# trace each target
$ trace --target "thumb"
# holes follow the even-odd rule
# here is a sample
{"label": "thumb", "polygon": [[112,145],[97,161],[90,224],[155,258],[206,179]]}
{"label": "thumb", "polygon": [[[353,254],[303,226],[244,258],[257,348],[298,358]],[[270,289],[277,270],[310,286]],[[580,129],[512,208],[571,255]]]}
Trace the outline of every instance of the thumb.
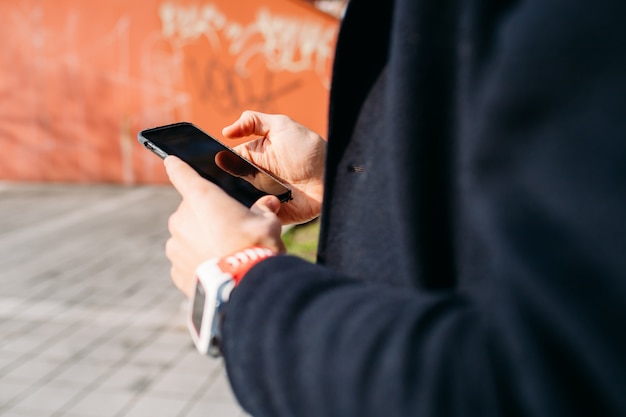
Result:
{"label": "thumb", "polygon": [[164,164],[170,181],[180,194],[184,198],[188,197],[197,192],[198,188],[202,188],[205,187],[208,181],[203,178],[189,165],[177,157],[169,155],[164,161]]}
{"label": "thumb", "polygon": [[258,199],[253,205],[250,209],[252,211],[261,214],[271,212],[269,213],[277,214],[281,207],[280,200],[276,196],[272,195],[267,195]]}

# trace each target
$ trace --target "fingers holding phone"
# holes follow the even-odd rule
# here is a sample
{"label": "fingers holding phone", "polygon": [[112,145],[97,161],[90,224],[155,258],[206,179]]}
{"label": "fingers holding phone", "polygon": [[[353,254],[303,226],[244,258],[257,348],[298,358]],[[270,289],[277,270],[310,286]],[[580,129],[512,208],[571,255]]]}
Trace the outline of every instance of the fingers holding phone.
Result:
{"label": "fingers holding phone", "polygon": [[[190,123],[182,122],[141,131],[138,136],[138,140],[148,149],[160,157],[164,159],[169,155],[177,156],[188,164],[201,176],[216,184],[238,201],[249,207],[262,196],[269,194],[276,195],[282,203],[291,200],[291,192],[290,188],[268,172],[249,161],[244,159],[228,147]],[[230,174],[217,165],[217,159],[225,159],[226,155],[232,161],[226,164],[236,166],[237,170],[254,179],[262,188],[254,187],[254,183]],[[231,162],[237,159],[237,164]],[[223,154],[219,158],[217,154]]]}
{"label": "fingers holding phone", "polygon": [[218,258],[246,247],[257,246],[267,247],[277,254],[285,251],[281,236],[281,225],[275,213],[281,205],[277,197],[269,195],[262,197],[249,209],[240,204],[215,185],[203,178],[186,163],[176,157],[167,157],[164,162],[170,180],[182,197],[182,202],[174,213],[170,216],[168,227],[171,235],[166,244],[166,254],[172,265],[171,272],[173,281],[182,292],[190,297],[195,281],[195,269],[203,262],[212,258]]}
{"label": "fingers holding phone", "polygon": [[224,136],[232,139],[258,135],[263,136],[231,149],[190,123],[185,122],[144,130],[138,134],[138,139],[143,145],[161,158],[173,155],[185,161],[203,177],[218,185],[230,195],[249,208],[264,195],[275,195],[282,203],[278,215],[283,224],[303,223],[320,216],[323,193],[323,177],[326,148],[325,140],[311,130],[283,115],[271,115],[247,111],[232,125],[224,129]]}
{"label": "fingers holding phone", "polygon": [[[240,139],[252,136],[262,136],[232,148],[241,156],[275,175],[291,188],[293,200],[281,206],[279,217],[284,224],[303,223],[320,215],[323,192],[323,178],[326,149],[326,141],[319,135],[302,125],[283,115],[274,115],[251,111],[245,111],[238,120],[231,125],[224,128],[222,132],[227,139]],[[227,171],[243,178],[260,188],[269,186],[263,179],[250,174],[234,158],[220,156],[217,164]]]}

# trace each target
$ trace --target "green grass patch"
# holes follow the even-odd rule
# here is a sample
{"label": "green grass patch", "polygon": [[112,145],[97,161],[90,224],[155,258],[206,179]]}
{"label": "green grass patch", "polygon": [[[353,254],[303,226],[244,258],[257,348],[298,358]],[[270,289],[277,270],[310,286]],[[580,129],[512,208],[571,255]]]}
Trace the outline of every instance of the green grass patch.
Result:
{"label": "green grass patch", "polygon": [[319,231],[320,226],[318,220],[314,220],[314,221],[300,225],[295,226],[286,231],[283,235],[283,240],[287,248],[288,253],[302,258],[311,262],[315,262],[317,254]]}

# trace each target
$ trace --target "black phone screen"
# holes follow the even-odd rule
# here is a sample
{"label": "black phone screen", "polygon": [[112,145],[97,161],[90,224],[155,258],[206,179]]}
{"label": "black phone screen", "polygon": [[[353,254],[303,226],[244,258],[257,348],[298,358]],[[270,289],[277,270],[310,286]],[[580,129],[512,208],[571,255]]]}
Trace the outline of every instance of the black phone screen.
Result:
{"label": "black phone screen", "polygon": [[[271,175],[240,156],[231,149],[192,124],[185,122],[140,131],[138,138],[141,143],[156,154],[163,158],[170,154],[178,157],[187,163],[203,177],[217,184],[231,196],[249,207],[259,198],[264,195],[271,194],[276,195],[282,202],[287,201],[291,198],[291,192],[289,188]],[[223,152],[228,153],[227,158],[237,158],[240,165],[245,164],[246,177],[254,177],[256,183],[263,184],[263,189],[258,189],[244,179],[230,174],[218,166],[216,162],[216,156]]]}

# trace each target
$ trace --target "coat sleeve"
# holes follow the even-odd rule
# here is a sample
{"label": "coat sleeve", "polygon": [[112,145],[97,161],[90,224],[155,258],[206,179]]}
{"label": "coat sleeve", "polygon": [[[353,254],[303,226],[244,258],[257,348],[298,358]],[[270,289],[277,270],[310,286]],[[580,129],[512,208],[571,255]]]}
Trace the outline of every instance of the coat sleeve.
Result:
{"label": "coat sleeve", "polygon": [[[475,391],[490,385],[490,367],[482,321],[464,297],[443,293],[415,298],[414,294],[380,285],[373,285],[335,275],[327,269],[292,257],[282,256],[265,261],[253,268],[232,295],[224,324],[225,356],[227,369],[235,394],[245,409],[255,416],[352,416],[449,415],[452,408],[461,407],[464,414],[485,415],[482,404],[473,399],[481,397]],[[463,391],[464,401],[448,401],[457,396],[459,390]]]}

